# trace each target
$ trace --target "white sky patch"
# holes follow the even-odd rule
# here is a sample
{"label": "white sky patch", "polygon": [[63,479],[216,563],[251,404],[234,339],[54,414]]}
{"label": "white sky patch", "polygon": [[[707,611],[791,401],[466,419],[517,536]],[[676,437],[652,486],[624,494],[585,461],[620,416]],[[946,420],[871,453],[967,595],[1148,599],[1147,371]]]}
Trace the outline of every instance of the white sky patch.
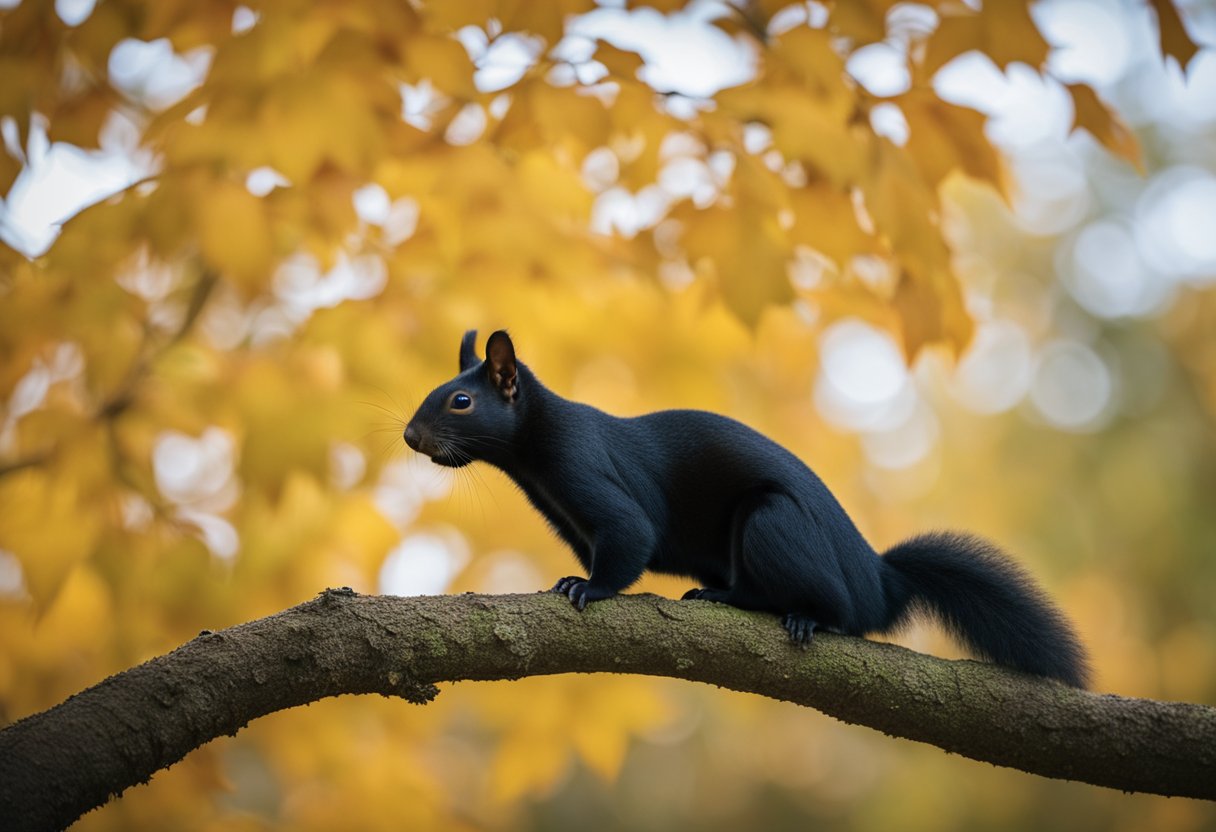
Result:
{"label": "white sky patch", "polygon": [[277,268],[273,277],[274,290],[282,311],[291,322],[298,324],[307,319],[316,309],[336,306],[343,301],[368,299],[379,294],[387,283],[387,267],[380,256],[368,254],[351,257],[342,252],[338,254],[334,265],[328,272],[322,273],[318,261],[311,254],[299,253],[288,258]]}
{"label": "white sky patch", "polygon": [[882,403],[892,400],[907,382],[907,373],[900,350],[889,334],[859,320],[851,319],[835,324],[827,329],[821,338],[822,362],[826,379],[847,398],[862,404]]}
{"label": "white sky patch", "polygon": [[55,12],[67,26],[74,27],[84,22],[92,13],[96,4],[96,0],[55,0]]}
{"label": "white sky patch", "polygon": [[399,88],[402,99],[402,117],[405,122],[421,130],[430,130],[435,114],[446,106],[447,98],[438,92],[429,78],[421,78],[417,84],[402,83]]}
{"label": "white sky patch", "polygon": [[329,467],[330,481],[334,488],[340,491],[348,491],[360,483],[366,472],[366,459],[362,451],[353,444],[335,441],[331,443],[329,451]]}
{"label": "white sky patch", "polygon": [[1213,230],[1216,216],[1216,176],[1204,169],[1188,165],[1170,168],[1154,176],[1138,199],[1135,209],[1135,235],[1139,253],[1150,266],[1177,281],[1197,285],[1207,285],[1216,280],[1216,234]]}
{"label": "white sky patch", "polygon": [[1150,270],[1141,258],[1133,231],[1125,222],[1114,219],[1098,219],[1084,226],[1069,245],[1061,245],[1058,253],[1071,255],[1058,270],[1071,294],[1091,315],[1103,318],[1117,318],[1142,316],[1160,307],[1172,286]]}
{"label": "white sky patch", "polygon": [[260,198],[267,195],[277,188],[282,187],[288,187],[292,184],[284,175],[272,167],[266,166],[260,166],[250,171],[246,178],[246,189],[253,195]]}
{"label": "white sky patch", "polygon": [[378,589],[383,594],[403,596],[443,594],[456,576],[467,564],[470,558],[469,546],[464,537],[454,529],[442,528],[412,535],[404,539],[386,558],[380,571]]}
{"label": "white sky patch", "polygon": [[885,136],[898,146],[906,144],[909,134],[909,126],[903,111],[895,104],[888,102],[883,102],[874,106],[870,112],[870,118],[871,126],[878,135]]}
{"label": "white sky patch", "polygon": [[436,466],[420,464],[416,459],[406,458],[386,465],[381,471],[380,477],[374,491],[374,502],[379,512],[399,529],[405,529],[416,519],[424,503],[446,497],[451,493],[452,478]]}
{"label": "white sky patch", "polygon": [[83,372],[85,365],[83,354],[78,345],[72,342],[63,342],[46,349],[32,361],[31,366],[13,387],[8,400],[3,419],[0,423],[0,452],[12,452],[16,437],[15,429],[18,421],[24,416],[41,408],[52,386],[58,383],[76,379]]}
{"label": "white sky patch", "polygon": [[197,438],[175,431],[164,431],[156,439],[152,455],[154,478],[161,493],[172,502],[211,512],[226,510],[234,504],[239,493],[239,486],[234,478],[235,444],[231,434],[217,427],[209,427]]}
{"label": "white sky patch", "polygon": [[131,96],[142,100],[155,109],[164,109],[177,102],[202,83],[210,67],[212,51],[209,47],[198,48],[181,55],[174,52],[168,39],[164,38],[149,42],[128,38],[119,42],[109,55],[108,72],[111,83]]}
{"label": "white sky patch", "polygon": [[1108,367],[1092,348],[1077,341],[1060,339],[1049,343],[1040,351],[1030,392],[1030,399],[1040,414],[1054,427],[1065,430],[1082,432],[1100,429],[1108,415],[1114,392],[1114,380]]}
{"label": "white sky patch", "polygon": [[396,246],[413,236],[417,228],[420,215],[420,205],[412,197],[404,196],[391,203],[389,213],[383,225],[383,238],[385,243],[390,246]]}
{"label": "white sky patch", "polygon": [[847,71],[873,95],[883,97],[902,94],[910,88],[911,80],[907,64],[907,57],[903,52],[884,42],[880,42],[861,47],[850,55],[846,64]]}
{"label": "white sky patch", "polygon": [[1037,4],[1030,7],[1031,13],[1047,41],[1056,47],[1049,56],[1048,69],[1058,77],[1068,82],[1081,81],[1101,85],[1113,83],[1126,72],[1131,56],[1131,41],[1127,27],[1127,10],[1108,0],[1056,0],[1048,4]]}
{"label": "white sky patch", "polygon": [[934,76],[934,88],[944,100],[974,108],[990,116],[985,132],[993,142],[1006,149],[1013,150],[1064,138],[1071,127],[1073,114],[1070,95],[1057,83],[1046,80],[1030,67],[1019,63],[1010,64],[1003,75],[987,56],[973,51],[960,56],[949,63]]}
{"label": "white sky patch", "polygon": [[628,238],[635,236],[640,230],[655,225],[665,216],[672,201],[672,196],[656,185],[643,187],[634,195],[622,186],[613,187],[600,194],[593,205],[590,225],[594,232],[602,234],[615,233]]}
{"label": "white sky patch", "polygon": [[381,185],[374,183],[370,183],[354,191],[353,203],[356,213],[362,221],[380,226],[387,220],[391,206],[390,197]]}
{"label": "white sky patch", "polygon": [[0,549],[0,598],[10,599],[23,597],[26,592],[24,573],[19,559],[9,551]]}
{"label": "white sky patch", "polygon": [[255,26],[260,18],[260,13],[254,11],[248,7],[243,5],[235,8],[233,13],[232,24],[232,30],[233,34],[240,34],[247,31]]}
{"label": "white sky patch", "polygon": [[455,146],[464,146],[471,145],[479,139],[486,129],[488,122],[485,109],[480,104],[470,103],[464,106],[450,122],[445,133],[445,141]]}
{"label": "white sky patch", "polygon": [[226,519],[217,515],[188,508],[180,508],[177,513],[178,517],[196,527],[200,538],[213,555],[223,560],[231,560],[238,554],[240,546],[239,534],[233,524]]}
{"label": "white sky patch", "polygon": [[1046,235],[1064,233],[1086,218],[1092,202],[1084,161],[1066,145],[1053,143],[1040,145],[1033,150],[1012,156],[1010,168],[1017,183],[1013,198],[1015,219],[1021,228],[1031,233]]}
{"label": "white sky patch", "polygon": [[506,550],[486,554],[484,560],[488,565],[480,582],[479,590],[489,593],[528,593],[547,588],[545,576],[537,569],[529,557],[519,552]]}
{"label": "white sky patch", "polygon": [[0,217],[0,236],[16,249],[31,257],[41,256],[58,235],[63,222],[84,208],[110,196],[146,175],[146,164],[121,150],[105,149],[90,152],[62,142],[49,144],[44,125],[37,119],[31,130],[28,163],[17,178],[4,202],[4,210]]}
{"label": "white sky patch", "polygon": [[619,160],[615,153],[607,147],[599,147],[588,153],[584,160],[581,171],[583,181],[592,190],[598,193],[612,186],[618,181],[620,170]]}
{"label": "white sky patch", "polygon": [[505,34],[495,39],[493,43],[486,45],[484,33],[479,29],[475,29],[479,36],[474,43],[480,41],[480,49],[476,51],[474,46],[463,37],[460,38],[475,61],[474,85],[482,92],[492,92],[504,89],[517,83],[537,60],[543,48],[543,39],[519,34]]}
{"label": "white sky patch", "polygon": [[209,427],[197,438],[174,431],[165,431],[158,436],[153,449],[153,472],[158,488],[165,497],[177,505],[176,516],[196,528],[199,537],[216,557],[229,561],[238,553],[240,545],[239,535],[232,523],[219,515],[235,504],[240,494],[240,483],[234,476],[235,446],[231,434],[217,427]]}
{"label": "white sky patch", "polygon": [[977,413],[992,414],[1008,411],[1020,403],[1029,389],[1033,372],[1032,347],[1026,331],[1012,321],[999,320],[981,323],[967,352],[961,358],[952,377],[952,391],[955,397],[970,410]]}
{"label": "white sky patch", "polygon": [[641,72],[642,79],[658,90],[698,98],[708,97],[722,89],[746,82],[755,75],[755,54],[745,41],[733,39],[707,21],[721,14],[721,9],[710,3],[692,3],[682,11],[666,16],[651,8],[643,7],[630,11],[604,7],[571,19],[567,29],[568,35],[605,40],[619,48],[639,53],[647,61]]}
{"label": "white sky patch", "polygon": [[827,328],[820,341],[822,371],[817,379],[814,393],[816,406],[829,422],[850,430],[885,430],[904,423],[915,406],[918,397],[899,348],[889,334],[857,319],[845,319]]}
{"label": "white sky patch", "polygon": [[908,468],[921,462],[935,449],[940,435],[940,427],[935,412],[926,402],[918,398],[914,406],[903,421],[889,428],[864,433],[861,438],[863,450],[871,463],[880,468],[894,470]]}

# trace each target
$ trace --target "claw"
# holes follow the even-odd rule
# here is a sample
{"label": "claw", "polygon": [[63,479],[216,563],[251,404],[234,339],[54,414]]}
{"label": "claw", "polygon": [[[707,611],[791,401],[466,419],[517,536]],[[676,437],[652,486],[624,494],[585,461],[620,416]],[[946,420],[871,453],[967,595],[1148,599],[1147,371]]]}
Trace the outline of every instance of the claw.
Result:
{"label": "claw", "polygon": [[566,595],[576,609],[583,612],[588,603],[611,597],[617,593],[610,590],[594,587],[587,579],[571,577],[560,581],[553,591]]}
{"label": "claw", "polygon": [[721,603],[731,604],[730,595],[728,590],[707,587],[705,588],[694,588],[685,593],[681,600],[700,600]]}
{"label": "claw", "polygon": [[816,621],[804,615],[795,613],[789,613],[783,617],[782,624],[789,634],[791,641],[803,648],[810,644],[813,638],[814,632],[818,625]]}
{"label": "claw", "polygon": [[569,596],[569,594],[575,585],[585,582],[586,579],[576,576],[569,576],[559,579],[549,591],[555,593]]}

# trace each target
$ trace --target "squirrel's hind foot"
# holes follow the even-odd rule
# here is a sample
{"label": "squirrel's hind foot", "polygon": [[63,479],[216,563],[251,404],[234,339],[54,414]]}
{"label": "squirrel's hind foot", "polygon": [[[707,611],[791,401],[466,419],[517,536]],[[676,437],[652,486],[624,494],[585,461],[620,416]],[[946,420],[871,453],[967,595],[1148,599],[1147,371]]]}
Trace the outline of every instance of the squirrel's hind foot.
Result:
{"label": "squirrel's hind foot", "polygon": [[815,631],[819,626],[818,622],[805,615],[794,613],[788,613],[782,619],[782,625],[789,634],[791,642],[804,648],[811,643]]}

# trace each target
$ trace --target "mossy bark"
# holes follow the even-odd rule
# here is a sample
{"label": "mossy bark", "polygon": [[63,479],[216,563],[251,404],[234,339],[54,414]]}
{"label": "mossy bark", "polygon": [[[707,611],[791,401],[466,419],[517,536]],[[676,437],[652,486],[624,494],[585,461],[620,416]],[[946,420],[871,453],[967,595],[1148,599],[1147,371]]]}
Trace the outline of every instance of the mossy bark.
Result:
{"label": "mossy bark", "polygon": [[347,590],[328,590],[314,600],[260,620],[201,636],[167,654],[105,680],[44,712],[27,717],[0,731],[0,829],[33,830],[60,828],[220,735],[231,735],[259,716],[338,694],[375,693],[424,704],[438,694],[437,682],[506,679],[571,672],[615,672],[684,678],[816,708],[843,721],[931,744],[964,756],[1037,774],[1126,790],[1216,800],[1216,707],[1097,695],[977,662],[940,660],[895,646],[821,633],[807,650],[792,646],[774,618],[705,602],[678,602],[647,595],[625,596],[593,604],[580,614],[564,599],[551,594],[407,598],[357,595]]}

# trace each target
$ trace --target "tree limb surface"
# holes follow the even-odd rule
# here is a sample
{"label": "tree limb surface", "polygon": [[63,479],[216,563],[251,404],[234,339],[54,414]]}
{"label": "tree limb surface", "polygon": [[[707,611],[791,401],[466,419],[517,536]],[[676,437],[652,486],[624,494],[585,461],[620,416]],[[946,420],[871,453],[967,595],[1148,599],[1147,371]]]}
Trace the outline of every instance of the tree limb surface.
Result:
{"label": "tree limb surface", "polygon": [[808,650],[792,646],[774,617],[706,602],[678,602],[649,595],[625,596],[594,603],[581,613],[557,595],[402,597],[360,596],[348,590],[327,590],[315,599],[266,618],[198,637],[172,652],[115,675],[44,712],[27,717],[0,731],[0,829],[35,830],[61,828],[217,736],[233,734],[259,716],[336,695],[375,693],[424,704],[438,694],[434,682],[505,679],[573,672],[616,672],[688,679],[808,706],[842,720],[933,745],[964,756],[1037,774],[1131,791],[1216,800],[1216,707],[1093,694],[978,662],[941,660],[889,644],[819,633]]}

